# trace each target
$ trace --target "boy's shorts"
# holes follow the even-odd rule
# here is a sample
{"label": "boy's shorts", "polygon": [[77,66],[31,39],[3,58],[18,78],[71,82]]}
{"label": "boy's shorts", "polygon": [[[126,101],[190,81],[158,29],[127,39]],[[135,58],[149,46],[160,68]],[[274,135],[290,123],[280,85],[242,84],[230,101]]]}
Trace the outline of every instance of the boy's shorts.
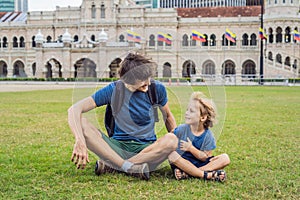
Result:
{"label": "boy's shorts", "polygon": [[109,146],[119,155],[124,159],[128,159],[133,156],[137,154],[144,149],[150,145],[154,143],[153,142],[143,143],[137,141],[131,140],[125,141],[117,140],[113,138],[107,136],[106,134],[102,133],[102,137]]}

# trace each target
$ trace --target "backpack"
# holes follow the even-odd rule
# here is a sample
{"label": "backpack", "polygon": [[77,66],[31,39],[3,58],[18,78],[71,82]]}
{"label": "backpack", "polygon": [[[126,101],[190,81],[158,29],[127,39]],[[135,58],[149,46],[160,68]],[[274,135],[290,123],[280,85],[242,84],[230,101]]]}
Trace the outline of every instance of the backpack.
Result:
{"label": "backpack", "polygon": [[[121,81],[114,81],[115,87],[115,99],[117,99],[111,103],[114,105],[107,104],[106,109],[104,121],[107,132],[109,137],[112,137],[114,133],[115,122],[114,118],[120,110],[122,106],[124,98],[124,94],[125,86],[123,82]],[[155,81],[151,79],[151,83],[147,92],[149,98],[154,110],[155,123],[159,121],[157,108],[158,106]],[[115,107],[114,112],[112,111],[112,107]]]}

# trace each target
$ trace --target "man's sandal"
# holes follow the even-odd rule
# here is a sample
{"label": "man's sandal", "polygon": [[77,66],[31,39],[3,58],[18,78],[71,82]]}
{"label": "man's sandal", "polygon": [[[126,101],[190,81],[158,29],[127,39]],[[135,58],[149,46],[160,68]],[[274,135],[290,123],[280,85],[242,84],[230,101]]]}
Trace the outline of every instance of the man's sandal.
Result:
{"label": "man's sandal", "polygon": [[[204,175],[203,179],[205,180],[209,180],[221,182],[225,182],[226,178],[226,172],[223,170],[218,170],[216,171],[204,171]],[[208,177],[208,173],[212,173],[211,177],[209,179]],[[222,174],[225,177],[221,178]]]}
{"label": "man's sandal", "polygon": [[[186,173],[178,168],[175,168],[173,172],[174,172],[174,177],[175,175],[176,180],[181,180],[190,178],[190,176]],[[180,176],[177,175],[179,171],[180,175]]]}

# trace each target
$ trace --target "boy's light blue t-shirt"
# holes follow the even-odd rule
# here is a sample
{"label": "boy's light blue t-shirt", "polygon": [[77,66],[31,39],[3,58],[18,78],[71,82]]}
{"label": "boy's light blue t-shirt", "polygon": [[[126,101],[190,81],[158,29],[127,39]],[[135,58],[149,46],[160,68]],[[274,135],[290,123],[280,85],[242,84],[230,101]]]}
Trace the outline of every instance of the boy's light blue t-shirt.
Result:
{"label": "boy's light blue t-shirt", "polygon": [[216,148],[216,144],[215,139],[212,132],[208,129],[205,130],[204,133],[199,136],[195,136],[192,132],[190,128],[190,125],[186,124],[182,124],[175,128],[174,133],[177,136],[178,140],[178,146],[176,150],[182,157],[190,161],[194,164],[198,163],[200,161],[189,152],[187,152],[180,150],[180,140],[188,141],[187,140],[188,137],[192,142],[192,145],[198,149],[199,150],[204,151],[208,151],[213,150]]}
{"label": "boy's light blue t-shirt", "polygon": [[[113,138],[119,140],[133,140],[143,142],[155,141],[157,138],[154,129],[155,123],[152,104],[151,103],[147,93],[138,91],[132,92],[125,87],[123,103],[121,109],[115,118],[115,128]],[[99,90],[92,95],[97,107],[104,105],[110,104],[114,99],[115,94],[114,90],[116,86],[115,83],[110,83],[110,84]],[[161,82],[155,81],[156,88],[156,92],[159,106],[164,106],[168,101],[167,97],[167,93],[165,87]]]}

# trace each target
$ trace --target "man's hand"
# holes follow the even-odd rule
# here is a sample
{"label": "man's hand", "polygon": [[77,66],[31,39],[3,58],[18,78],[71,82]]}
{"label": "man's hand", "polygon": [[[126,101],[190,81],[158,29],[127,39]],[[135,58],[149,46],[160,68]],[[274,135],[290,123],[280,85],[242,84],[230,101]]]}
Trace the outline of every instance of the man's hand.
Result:
{"label": "man's hand", "polygon": [[74,162],[77,167],[77,169],[83,169],[85,168],[87,163],[89,163],[88,155],[88,151],[86,145],[81,142],[76,142],[74,145],[73,153],[72,154],[71,161]]}
{"label": "man's hand", "polygon": [[184,151],[190,151],[191,146],[192,148],[192,143],[188,137],[187,140],[188,141],[180,140],[180,149]]}

